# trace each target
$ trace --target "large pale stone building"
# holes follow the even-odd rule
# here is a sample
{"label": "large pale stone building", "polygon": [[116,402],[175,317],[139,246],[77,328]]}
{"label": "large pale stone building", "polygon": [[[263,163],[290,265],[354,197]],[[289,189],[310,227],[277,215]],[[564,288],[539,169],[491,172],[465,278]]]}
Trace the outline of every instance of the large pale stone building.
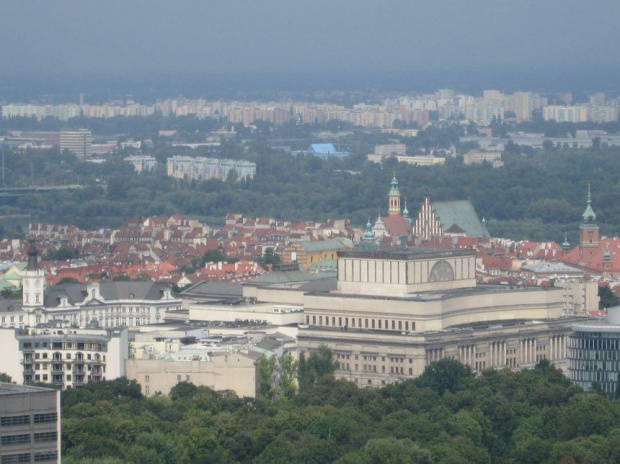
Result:
{"label": "large pale stone building", "polygon": [[477,284],[475,277],[475,251],[467,249],[447,249],[393,248],[386,251],[346,251],[338,253],[338,273],[335,286],[313,289],[303,286],[298,288],[258,287],[250,283],[244,284],[244,295],[260,302],[295,303],[304,307],[304,324],[300,325],[297,348],[302,352],[314,351],[323,343],[332,348],[339,365],[336,375],[366,387],[377,387],[404,379],[418,376],[429,363],[447,357],[456,359],[474,369],[531,367],[545,357],[561,367],[565,365],[566,336],[571,332],[571,323],[584,318],[565,314],[564,290],[560,288],[522,287]]}
{"label": "large pale stone building", "polygon": [[474,369],[530,367],[545,357],[560,365],[564,365],[566,336],[571,330],[571,323],[580,318],[564,316],[563,290],[554,288],[477,285],[475,278],[475,251],[463,249],[434,250],[411,248],[377,252],[339,252],[337,287],[335,291],[304,294],[304,310],[305,324],[299,333],[298,347],[300,351],[312,351],[324,343],[332,348],[340,367],[336,376],[348,379],[363,387],[376,387],[406,378],[418,376],[429,362],[448,357],[459,360]]}

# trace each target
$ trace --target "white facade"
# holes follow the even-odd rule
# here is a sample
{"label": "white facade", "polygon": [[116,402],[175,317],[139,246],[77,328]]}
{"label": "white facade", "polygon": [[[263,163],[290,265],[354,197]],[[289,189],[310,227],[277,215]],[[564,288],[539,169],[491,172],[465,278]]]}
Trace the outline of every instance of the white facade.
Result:
{"label": "white facade", "polygon": [[157,161],[154,157],[150,156],[131,156],[124,159],[124,160],[132,164],[136,172],[142,172],[144,171],[149,172],[157,165]]}
{"label": "white facade", "polygon": [[55,384],[63,388],[80,386],[90,381],[98,381],[125,376],[125,361],[128,357],[128,332],[126,328],[113,330],[97,329],[79,329],[68,327],[53,327],[30,328],[26,330],[18,329],[0,329],[0,348],[3,352],[2,371],[8,373],[17,383],[32,382],[41,382]]}
{"label": "white facade", "polygon": [[197,180],[217,179],[224,180],[228,179],[232,170],[236,171],[238,180],[245,179],[252,179],[256,173],[256,164],[245,160],[237,160],[182,156],[175,156],[167,159],[167,175],[178,179]]}

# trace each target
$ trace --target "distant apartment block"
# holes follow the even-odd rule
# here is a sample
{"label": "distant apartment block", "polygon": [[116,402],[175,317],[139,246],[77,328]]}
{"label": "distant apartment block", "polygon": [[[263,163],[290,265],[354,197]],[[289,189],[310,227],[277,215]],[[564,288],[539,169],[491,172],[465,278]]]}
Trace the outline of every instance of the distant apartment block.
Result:
{"label": "distant apartment block", "polygon": [[577,106],[548,106],[543,109],[543,119],[559,122],[568,122],[572,123],[589,121],[597,123],[601,123],[614,122],[618,120],[618,108],[613,106],[591,105],[581,105]]}
{"label": "distant apartment block", "polygon": [[614,122],[618,120],[618,108],[610,106],[594,105],[589,105],[587,108],[587,117],[589,121],[596,123],[603,123]]}
{"label": "distant apartment block", "polygon": [[130,156],[123,159],[127,162],[132,164],[136,172],[140,173],[141,172],[150,172],[157,165],[157,161],[154,157],[150,156]]}
{"label": "distant apartment block", "polygon": [[466,120],[477,122],[490,122],[494,119],[499,120],[504,120],[504,108],[499,105],[490,105],[482,103],[474,103],[474,104],[463,107],[461,113]]}
{"label": "distant apartment block", "polygon": [[233,171],[236,172],[236,180],[251,179],[256,175],[256,164],[245,160],[237,160],[182,156],[175,156],[167,159],[167,175],[176,179],[196,180],[200,181],[210,179],[219,179],[224,181],[230,178]]}
{"label": "distant apartment block", "polygon": [[376,145],[373,153],[367,155],[368,161],[374,162],[381,163],[385,157],[391,156],[402,155],[406,155],[406,144],[387,144],[385,145]]}
{"label": "distant apartment block", "polygon": [[388,156],[393,154],[396,155],[406,155],[406,144],[387,144],[385,145],[376,145],[375,147],[374,154]]}
{"label": "distant apartment block", "polygon": [[4,357],[3,370],[18,383],[38,382],[49,383],[62,388],[78,388],[88,382],[114,379],[125,375],[125,361],[128,356],[128,332],[127,328],[107,329],[92,328],[80,329],[57,323],[49,323],[36,328],[20,329],[0,329],[0,346]]}
{"label": "distant apartment block", "polygon": [[42,462],[55,463],[60,462],[61,448],[60,391],[39,387],[0,383],[0,463],[21,463]]}
{"label": "distant apartment block", "polygon": [[422,166],[442,165],[445,164],[446,160],[444,157],[425,156],[401,156],[399,155],[395,158],[400,162],[404,162],[411,165]]}
{"label": "distant apartment block", "polygon": [[464,154],[463,161],[465,165],[476,164],[480,164],[484,162],[488,162],[492,164],[495,169],[504,165],[503,161],[500,160],[502,155],[500,151],[473,151],[468,153]]}
{"label": "distant apartment block", "polygon": [[545,121],[567,122],[572,123],[583,122],[587,121],[587,106],[553,106],[547,106],[543,108],[543,117]]}
{"label": "distant apartment block", "polygon": [[531,119],[532,113],[534,108],[532,94],[531,92],[516,92],[513,97],[514,99],[514,111],[517,119],[523,120],[527,120]]}
{"label": "distant apartment block", "polygon": [[79,158],[88,158],[92,156],[92,135],[91,131],[84,129],[72,131],[61,131],[60,136],[60,150],[62,151],[67,150],[75,154]]}

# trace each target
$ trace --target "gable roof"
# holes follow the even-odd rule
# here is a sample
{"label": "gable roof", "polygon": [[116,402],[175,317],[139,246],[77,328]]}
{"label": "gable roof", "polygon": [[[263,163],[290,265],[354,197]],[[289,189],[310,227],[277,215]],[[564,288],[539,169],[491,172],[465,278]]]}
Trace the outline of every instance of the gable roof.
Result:
{"label": "gable roof", "polygon": [[445,231],[448,231],[455,226],[463,230],[468,236],[475,237],[489,237],[488,232],[479,219],[472,203],[468,200],[458,200],[454,201],[434,202],[431,204],[439,217]]}

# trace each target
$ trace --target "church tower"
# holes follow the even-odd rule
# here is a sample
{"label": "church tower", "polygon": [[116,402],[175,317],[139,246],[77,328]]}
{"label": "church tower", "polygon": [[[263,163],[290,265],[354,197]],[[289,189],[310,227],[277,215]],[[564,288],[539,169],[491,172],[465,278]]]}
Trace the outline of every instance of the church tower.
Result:
{"label": "church tower", "polygon": [[394,176],[391,182],[391,187],[389,193],[389,203],[388,208],[389,216],[399,215],[401,214],[400,201],[400,192],[398,186],[398,181],[394,175]]}
{"label": "church tower", "polygon": [[37,308],[43,307],[44,301],[45,279],[45,271],[38,266],[38,254],[34,240],[29,240],[28,255],[28,264],[22,275],[23,299],[22,305],[25,311],[30,312]]}
{"label": "church tower", "polygon": [[580,227],[580,247],[597,247],[599,244],[599,229],[595,214],[591,206],[591,197],[590,184],[588,187],[587,206],[583,214],[583,221]]}
{"label": "church tower", "polygon": [[365,233],[360,241],[359,247],[361,251],[374,251],[376,248],[375,235],[372,229],[372,223],[368,220]]}

